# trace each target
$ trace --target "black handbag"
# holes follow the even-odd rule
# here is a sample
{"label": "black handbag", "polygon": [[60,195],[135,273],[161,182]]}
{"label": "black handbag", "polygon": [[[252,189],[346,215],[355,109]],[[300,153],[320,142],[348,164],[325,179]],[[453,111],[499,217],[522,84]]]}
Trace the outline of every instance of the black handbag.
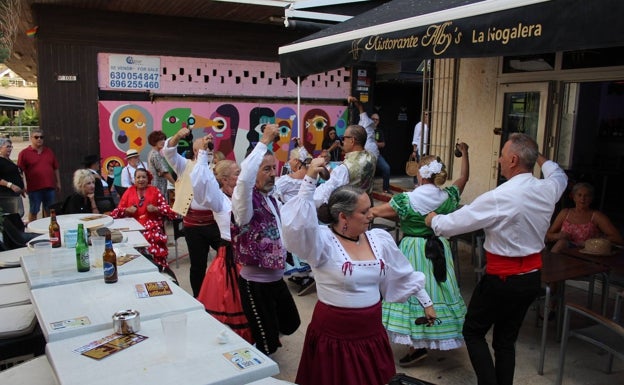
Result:
{"label": "black handbag", "polygon": [[435,385],[435,384],[409,376],[403,373],[398,373],[390,379],[388,385]]}

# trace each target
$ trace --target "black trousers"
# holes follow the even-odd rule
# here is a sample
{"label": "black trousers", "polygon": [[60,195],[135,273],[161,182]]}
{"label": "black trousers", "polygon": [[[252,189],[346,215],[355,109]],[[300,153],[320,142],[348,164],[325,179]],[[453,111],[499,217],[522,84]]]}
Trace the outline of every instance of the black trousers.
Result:
{"label": "black trousers", "polygon": [[[478,284],[473,293],[467,312],[463,329],[463,333],[472,365],[477,376],[479,385],[512,385],[515,367],[515,343],[524,318],[529,307],[539,293],[541,285],[541,273],[537,271],[528,274],[510,276],[504,279],[494,275],[485,275]],[[491,355],[485,336],[493,325],[493,332],[492,347],[495,354],[495,363]]]}
{"label": "black trousers", "polygon": [[198,297],[207,268],[208,255],[211,247],[217,251],[221,241],[220,231],[216,223],[205,226],[193,226],[185,227],[185,237],[189,251],[190,269],[189,278],[194,297]]}
{"label": "black trousers", "polygon": [[289,335],[295,332],[301,324],[300,317],[296,305],[284,280],[282,279],[272,282],[255,282],[239,277],[239,287],[242,306],[252,332],[256,344],[256,348],[266,355],[274,353],[281,345],[279,338],[279,334]]}

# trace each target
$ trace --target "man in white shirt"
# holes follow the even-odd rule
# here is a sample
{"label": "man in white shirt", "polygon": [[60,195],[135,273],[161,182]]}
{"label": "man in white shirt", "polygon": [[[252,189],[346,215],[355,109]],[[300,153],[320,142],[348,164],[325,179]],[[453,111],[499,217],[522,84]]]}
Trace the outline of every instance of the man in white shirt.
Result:
{"label": "man in white shirt", "polygon": [[123,188],[126,189],[134,184],[134,175],[137,168],[141,168],[146,169],[145,164],[140,160],[140,156],[139,152],[135,149],[129,149],[126,153],[127,166],[123,168],[121,178],[121,183]]}
{"label": "man in white shirt", "polygon": [[[418,122],[414,128],[412,144],[413,148],[412,157],[419,161],[422,156],[428,154],[429,136],[429,111],[424,111],[422,121]],[[419,183],[416,176],[414,176],[413,179],[415,186]]]}
{"label": "man in white shirt", "polygon": [[362,146],[366,143],[367,134],[364,128],[359,125],[351,125],[346,128],[343,138],[343,150],[345,154],[345,160],[331,172],[329,180],[317,187],[314,194],[315,205],[318,207],[327,202],[332,192],[339,187],[349,184],[360,188],[366,191],[370,194],[372,190],[375,171],[376,158]]}
{"label": "man in white shirt", "polygon": [[356,98],[350,95],[347,99],[348,104],[353,103],[358,109],[360,114],[359,119],[358,125],[362,126],[366,132],[366,141],[364,145],[364,149],[374,156],[376,163],[376,159],[379,155],[379,149],[375,140],[375,132],[376,126],[375,122],[371,119],[365,111],[362,103]]}
{"label": "man in white shirt", "polygon": [[232,195],[232,211],[234,218],[231,235],[237,261],[243,265],[240,271],[239,286],[242,306],[249,323],[257,348],[266,355],[274,353],[281,345],[279,338],[280,334],[289,335],[295,332],[301,323],[297,308],[283,277],[285,267],[286,251],[282,241],[282,231],[278,203],[271,194],[274,186],[276,173],[276,162],[274,154],[267,151],[268,145],[272,144],[279,133],[278,124],[267,124],[259,141],[241,165],[241,171]]}
{"label": "man in white shirt", "polygon": [[422,121],[418,122],[414,128],[412,144],[413,146],[413,153],[418,161],[422,155],[426,155],[428,152],[429,124],[429,113],[430,112],[426,111],[423,113],[423,117]]}
{"label": "man in white shirt", "polygon": [[[511,135],[502,150],[499,160],[501,173],[508,180],[493,190],[480,195],[470,204],[448,215],[427,214],[426,222],[434,231],[436,235],[448,237],[481,229],[485,231],[486,273],[473,292],[464,323],[463,333],[471,361],[480,384],[512,385],[515,367],[515,343],[527,310],[540,291],[542,262],[541,253],[554,207],[568,184],[566,174],[556,163],[548,160],[538,152],[538,147],[535,141],[525,134],[516,133]],[[494,326],[492,346],[495,353],[495,363],[492,357],[484,335]],[[531,175],[536,161],[541,166],[545,179],[538,179]]]}

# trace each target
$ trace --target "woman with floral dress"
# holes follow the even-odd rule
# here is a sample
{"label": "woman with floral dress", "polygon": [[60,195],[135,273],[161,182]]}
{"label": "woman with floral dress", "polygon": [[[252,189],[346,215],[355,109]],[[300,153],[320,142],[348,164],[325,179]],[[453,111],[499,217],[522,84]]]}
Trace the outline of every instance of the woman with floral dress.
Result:
{"label": "woman with floral dress", "polygon": [[110,214],[114,218],[132,217],[145,227],[144,236],[149,243],[147,250],[153,257],[155,263],[165,268],[168,267],[167,256],[168,256],[167,237],[164,227],[164,218],[174,219],[177,215],[166,202],[165,198],[155,186],[150,185],[151,179],[150,173],[144,169],[138,168],[135,173],[134,185],[127,189],[122,196],[118,205]]}

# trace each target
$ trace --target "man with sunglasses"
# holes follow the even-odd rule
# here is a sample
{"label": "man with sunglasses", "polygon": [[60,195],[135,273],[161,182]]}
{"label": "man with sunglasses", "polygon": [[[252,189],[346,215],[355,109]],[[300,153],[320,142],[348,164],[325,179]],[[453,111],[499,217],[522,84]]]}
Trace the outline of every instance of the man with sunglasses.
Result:
{"label": "man with sunglasses", "polygon": [[55,201],[57,193],[60,193],[61,188],[59,166],[57,159],[51,149],[43,145],[44,135],[42,130],[38,129],[32,129],[30,136],[31,145],[21,151],[18,156],[18,166],[24,171],[26,182],[26,190],[28,194],[30,208],[29,206],[28,222],[33,221],[37,218],[41,205],[43,204],[43,217],[49,216],[49,208]]}
{"label": "man with sunglasses", "polygon": [[332,171],[330,179],[316,188],[314,195],[315,205],[318,207],[327,202],[332,192],[339,187],[348,184],[365,190],[369,195],[372,191],[376,162],[376,157],[364,148],[367,138],[367,133],[364,127],[357,125],[349,125],[345,131],[345,135],[341,138],[345,155],[344,161]]}

